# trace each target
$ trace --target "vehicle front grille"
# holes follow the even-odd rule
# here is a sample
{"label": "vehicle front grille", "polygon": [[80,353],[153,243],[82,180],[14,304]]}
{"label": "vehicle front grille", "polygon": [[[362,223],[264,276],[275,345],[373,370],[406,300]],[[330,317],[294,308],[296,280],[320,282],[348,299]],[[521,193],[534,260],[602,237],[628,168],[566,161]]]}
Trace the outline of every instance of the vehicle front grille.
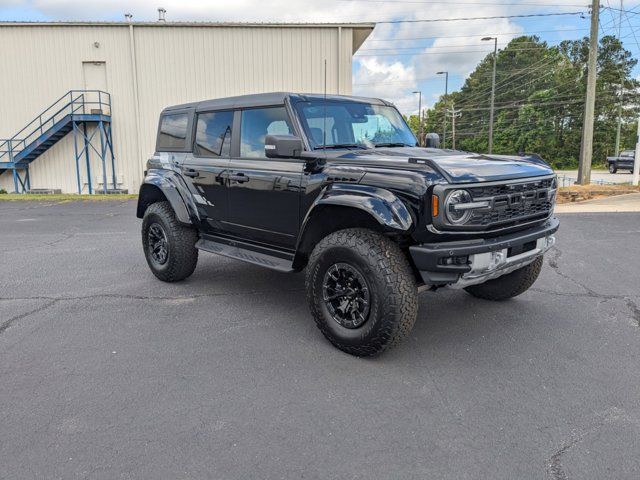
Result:
{"label": "vehicle front grille", "polygon": [[556,181],[554,177],[527,182],[497,184],[467,188],[474,201],[488,201],[489,207],[485,209],[475,210],[471,218],[465,226],[483,227],[508,226],[526,220],[544,219],[551,213],[555,200]]}

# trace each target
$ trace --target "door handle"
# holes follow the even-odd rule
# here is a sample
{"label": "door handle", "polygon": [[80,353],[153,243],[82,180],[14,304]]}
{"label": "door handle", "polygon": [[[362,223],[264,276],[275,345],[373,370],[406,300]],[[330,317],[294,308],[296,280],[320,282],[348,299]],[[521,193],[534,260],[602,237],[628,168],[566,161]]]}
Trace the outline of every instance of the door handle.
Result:
{"label": "door handle", "polygon": [[199,173],[197,170],[191,169],[187,169],[182,173],[186,176],[194,178],[199,177]]}
{"label": "door handle", "polygon": [[232,181],[235,181],[239,183],[243,183],[247,182],[251,179],[243,173],[236,173],[238,174],[230,175],[229,179]]}

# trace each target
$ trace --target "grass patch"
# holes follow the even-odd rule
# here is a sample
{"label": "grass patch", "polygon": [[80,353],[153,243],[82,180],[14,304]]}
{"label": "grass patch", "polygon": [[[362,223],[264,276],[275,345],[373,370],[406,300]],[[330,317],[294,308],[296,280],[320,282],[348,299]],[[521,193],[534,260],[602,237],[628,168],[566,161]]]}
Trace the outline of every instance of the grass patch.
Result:
{"label": "grass patch", "polygon": [[132,199],[136,199],[139,195],[135,194],[101,194],[89,195],[67,194],[0,194],[0,201],[33,201],[63,203],[81,201],[119,201]]}

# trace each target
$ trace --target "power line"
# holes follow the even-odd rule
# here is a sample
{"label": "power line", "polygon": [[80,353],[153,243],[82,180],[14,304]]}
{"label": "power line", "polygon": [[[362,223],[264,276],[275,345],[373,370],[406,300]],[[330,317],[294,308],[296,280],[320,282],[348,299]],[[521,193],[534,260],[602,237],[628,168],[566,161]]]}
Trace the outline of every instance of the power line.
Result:
{"label": "power line", "polygon": [[390,24],[413,23],[426,23],[449,22],[463,21],[486,20],[500,19],[519,18],[544,17],[557,16],[565,16],[584,15],[585,12],[581,11],[575,12],[542,13],[514,15],[502,15],[479,17],[470,17],[448,18],[426,19],[394,20],[380,21],[374,22],[378,24]]}
{"label": "power line", "polygon": [[[360,57],[368,57],[391,56],[426,56],[448,54],[456,54],[479,53],[486,53],[488,54],[493,53],[483,49],[476,49],[472,50],[447,51],[427,52],[418,53],[416,52],[400,53],[389,53],[363,54],[357,53],[353,56]],[[509,48],[508,52],[540,50],[549,47],[542,46],[537,47],[513,48]],[[384,50],[395,50],[392,48],[388,49],[381,49]],[[424,48],[430,48],[429,46]]]}
{"label": "power line", "polygon": [[[469,44],[455,45],[420,46],[408,47],[391,47],[367,48],[358,50],[358,52],[378,51],[385,50],[399,50],[422,49],[431,49],[454,48],[478,47],[481,45],[477,43]],[[553,42],[527,41],[517,41],[516,45],[532,45],[536,48],[547,48],[559,45],[562,41],[558,43]],[[509,41],[499,44],[499,46],[505,48],[509,46],[515,39],[508,40]],[[485,49],[481,51],[491,52],[489,50]],[[516,47],[510,47],[510,51]]]}
{"label": "power line", "polygon": [[463,35],[438,36],[424,37],[400,37],[376,39],[375,38],[366,40],[367,43],[372,42],[408,41],[417,40],[430,40],[446,38],[467,38],[491,36],[496,36],[501,35],[505,36],[510,35],[527,36],[532,34],[543,33],[569,32],[582,31],[588,31],[588,28],[578,28],[574,29],[566,29],[544,30],[524,32],[507,32],[483,34]]}
{"label": "power line", "polygon": [[[555,63],[555,59],[544,58],[540,60],[523,69],[523,72],[516,78],[508,77],[504,80],[496,84],[496,91],[516,81],[521,80],[533,72],[549,66]],[[472,100],[486,94],[490,91],[490,87],[480,92],[477,92],[469,98]]]}
{"label": "power line", "polygon": [[[589,7],[585,4],[549,4],[529,2],[472,2],[456,1],[455,5],[473,5],[496,6],[534,6],[552,8],[557,7],[561,8],[572,7]],[[338,0],[338,1],[354,3],[371,3],[410,4],[445,4],[450,5],[452,1],[447,1],[401,0]]]}

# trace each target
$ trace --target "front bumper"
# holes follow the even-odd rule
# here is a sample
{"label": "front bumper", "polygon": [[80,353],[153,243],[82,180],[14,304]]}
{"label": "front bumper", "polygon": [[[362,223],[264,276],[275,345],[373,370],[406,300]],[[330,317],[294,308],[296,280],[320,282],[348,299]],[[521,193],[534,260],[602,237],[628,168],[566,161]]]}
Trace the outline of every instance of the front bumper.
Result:
{"label": "front bumper", "polygon": [[559,221],[555,218],[551,218],[542,225],[520,232],[493,238],[425,244],[410,247],[411,257],[425,284],[438,286],[447,285],[462,287],[483,283],[528,265],[554,245],[555,241],[554,233],[559,229]]}

